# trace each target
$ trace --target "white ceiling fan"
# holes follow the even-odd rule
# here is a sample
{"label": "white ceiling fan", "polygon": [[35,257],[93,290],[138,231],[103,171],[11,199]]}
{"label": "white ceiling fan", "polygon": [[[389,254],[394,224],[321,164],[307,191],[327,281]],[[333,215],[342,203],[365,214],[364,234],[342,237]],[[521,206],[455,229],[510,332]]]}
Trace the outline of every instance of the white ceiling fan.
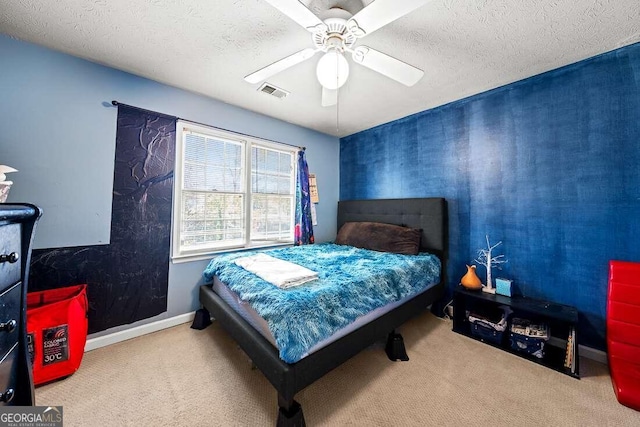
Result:
{"label": "white ceiling fan", "polygon": [[282,71],[311,58],[318,52],[324,52],[324,56],[319,61],[317,67],[317,77],[322,87],[322,106],[331,106],[337,104],[337,91],[347,80],[349,73],[349,65],[344,55],[345,51],[351,54],[353,61],[407,86],[412,86],[420,80],[424,72],[417,68],[367,46],[354,46],[359,39],[426,4],[429,0],[375,0],[352,16],[343,9],[332,9],[334,17],[329,17],[323,21],[298,0],[265,0],[311,33],[314,47],[304,49],[246,76],[245,81],[256,84]]}

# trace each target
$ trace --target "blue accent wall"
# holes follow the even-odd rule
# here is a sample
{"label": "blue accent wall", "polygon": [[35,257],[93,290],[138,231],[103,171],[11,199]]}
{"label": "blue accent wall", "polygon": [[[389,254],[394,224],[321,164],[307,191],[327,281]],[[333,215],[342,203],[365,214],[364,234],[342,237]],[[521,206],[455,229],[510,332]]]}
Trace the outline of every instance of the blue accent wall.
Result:
{"label": "blue accent wall", "polygon": [[[640,44],[635,44],[478,95],[420,113],[343,138],[340,145],[340,200],[445,196],[449,201],[450,227],[450,290],[456,285],[479,249],[486,246],[485,235],[489,235],[492,242],[503,241],[500,251],[509,260],[502,270],[495,270],[492,276],[512,278],[523,295],[577,306],[580,313],[580,343],[604,350],[608,261],[612,259],[640,261]],[[479,266],[479,276],[484,278],[485,270]]]}

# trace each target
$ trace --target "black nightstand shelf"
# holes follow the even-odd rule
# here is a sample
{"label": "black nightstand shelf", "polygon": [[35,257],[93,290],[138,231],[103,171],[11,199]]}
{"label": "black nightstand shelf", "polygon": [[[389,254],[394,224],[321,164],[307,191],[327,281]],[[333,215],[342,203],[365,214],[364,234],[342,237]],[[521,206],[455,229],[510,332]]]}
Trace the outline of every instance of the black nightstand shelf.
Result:
{"label": "black nightstand shelf", "polygon": [[[454,290],[453,304],[454,308],[453,331],[485,343],[575,378],[579,378],[579,357],[577,335],[578,311],[573,307],[520,296],[509,297],[477,291],[472,291],[459,286]],[[513,316],[528,319],[534,322],[542,322],[548,325],[551,337],[544,347],[544,358],[539,358],[511,349],[509,338],[509,329]],[[491,343],[471,334],[471,325],[467,317],[469,311],[476,309],[491,309],[500,306],[509,306],[513,312],[509,317],[509,326],[504,333],[500,343]],[[566,346],[569,336],[573,341],[574,348],[573,365],[565,368]]]}

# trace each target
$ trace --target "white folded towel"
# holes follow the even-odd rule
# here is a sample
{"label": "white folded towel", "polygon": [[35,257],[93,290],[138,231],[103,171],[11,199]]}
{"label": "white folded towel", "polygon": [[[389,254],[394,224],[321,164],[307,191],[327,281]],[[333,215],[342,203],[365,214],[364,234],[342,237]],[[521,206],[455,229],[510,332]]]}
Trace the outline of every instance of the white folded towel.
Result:
{"label": "white folded towel", "polygon": [[303,284],[318,278],[318,273],[296,264],[283,260],[279,259],[263,253],[235,259],[235,263],[246,270],[251,272],[280,288],[285,289]]}

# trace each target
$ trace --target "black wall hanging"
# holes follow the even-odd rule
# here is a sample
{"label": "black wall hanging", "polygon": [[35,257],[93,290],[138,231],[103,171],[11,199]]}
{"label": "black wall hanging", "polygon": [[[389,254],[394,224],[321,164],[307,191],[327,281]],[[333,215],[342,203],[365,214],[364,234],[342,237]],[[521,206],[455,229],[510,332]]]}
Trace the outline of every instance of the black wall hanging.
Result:
{"label": "black wall hanging", "polygon": [[88,284],[89,313],[89,334],[158,315],[167,310],[168,272],[170,259],[170,248],[173,172],[175,155],[175,140],[176,118],[119,104],[118,110],[110,244],[79,247],[33,250],[29,291],[43,290],[83,283]]}

